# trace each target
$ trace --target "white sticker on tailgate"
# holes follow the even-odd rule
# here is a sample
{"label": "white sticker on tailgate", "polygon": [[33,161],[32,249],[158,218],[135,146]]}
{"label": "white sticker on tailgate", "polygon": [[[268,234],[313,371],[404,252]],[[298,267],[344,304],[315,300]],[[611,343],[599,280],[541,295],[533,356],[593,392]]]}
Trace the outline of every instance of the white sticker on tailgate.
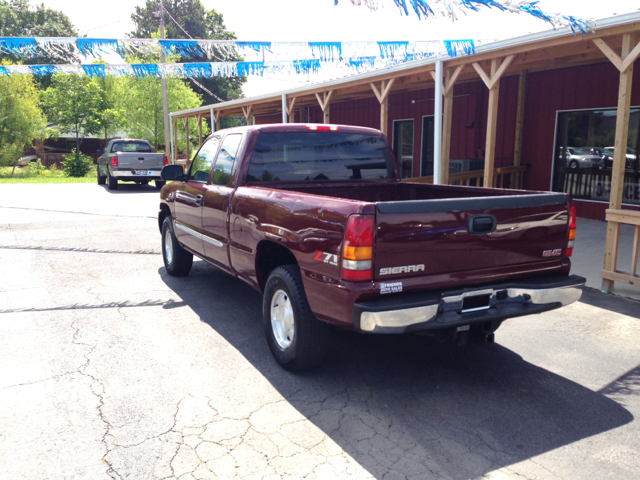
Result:
{"label": "white sticker on tailgate", "polygon": [[380,286],[381,289],[380,293],[382,294],[395,293],[402,292],[403,290],[403,286],[402,282],[393,282],[391,283],[381,283]]}

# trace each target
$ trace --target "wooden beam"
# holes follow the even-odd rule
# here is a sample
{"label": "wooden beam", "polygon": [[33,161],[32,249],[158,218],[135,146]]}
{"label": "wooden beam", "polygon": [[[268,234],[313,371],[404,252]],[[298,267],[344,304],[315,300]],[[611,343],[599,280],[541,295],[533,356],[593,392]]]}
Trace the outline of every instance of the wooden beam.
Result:
{"label": "wooden beam", "polygon": [[196,117],[198,122],[199,136],[199,149],[202,145],[202,139],[203,135],[202,126],[202,117],[201,115],[197,115]]}
{"label": "wooden beam", "polygon": [[600,38],[597,38],[592,41],[602,52],[614,65],[620,71],[622,71],[622,59],[608,46],[604,40]]}
{"label": "wooden beam", "polygon": [[381,81],[380,89],[373,83],[369,84],[380,104],[380,129],[386,136],[388,132],[388,98],[390,90],[395,81],[395,77],[390,79]]}
{"label": "wooden beam", "polygon": [[[622,204],[628,135],[630,116],[630,107],[633,73],[633,69],[629,68],[625,71],[621,71],[620,75],[615,138],[609,209],[614,210],[621,209]],[[619,241],[619,223],[608,221],[603,270],[612,272],[616,270],[617,256],[617,245]],[[621,58],[627,58],[631,50],[631,35],[626,33],[623,38]],[[601,289],[606,292],[612,292],[614,284],[612,278],[603,278]]]}
{"label": "wooden beam", "polygon": [[189,117],[187,117],[183,118],[183,120],[184,125],[185,129],[186,141],[186,150],[187,164],[190,160],[190,148],[189,127]]}
{"label": "wooden beam", "polygon": [[174,164],[176,163],[177,159],[177,141],[178,137],[177,126],[177,118],[173,118],[173,133],[174,137],[173,142],[173,146],[172,159]]}
{"label": "wooden beam", "polygon": [[290,100],[287,100],[287,114],[289,123],[294,123],[295,119],[295,113],[294,106],[296,101],[295,97]]}
{"label": "wooden beam", "polygon": [[246,119],[247,125],[251,124],[250,123],[250,119],[253,106],[251,104],[245,107],[244,105],[242,108],[243,113]]}
{"label": "wooden beam", "polygon": [[491,67],[491,86],[489,96],[488,115],[485,150],[485,162],[484,187],[493,187],[494,170],[495,150],[499,93],[499,87],[500,85],[499,78],[495,81],[499,68],[498,63],[499,59],[493,59]]}
{"label": "wooden beam", "polygon": [[[526,86],[526,71],[520,72],[517,103],[516,122],[516,126],[514,154],[514,166],[519,166],[521,163],[524,113]],[[510,185],[510,187],[516,189],[521,188],[521,179],[518,173],[514,175],[515,185]]]}
{"label": "wooden beam", "polygon": [[514,59],[516,55],[509,55],[502,61],[501,65],[494,71],[494,65],[499,59],[492,59],[491,77],[487,76],[480,64],[474,61],[473,66],[480,76],[487,87],[490,91],[496,83],[500,81],[500,79],[508,67]]}
{"label": "wooden beam", "polygon": [[[623,51],[621,56],[618,56],[615,52],[603,39],[599,38],[594,39],[593,42],[614,65],[622,73],[628,70],[633,64],[640,54],[640,41],[631,50],[631,34],[623,34]],[[629,43],[625,49],[625,42]]]}
{"label": "wooden beam", "polygon": [[322,99],[319,94],[315,92],[315,95],[320,106],[323,112],[326,110],[329,105],[330,100],[333,93],[333,89],[328,91],[324,91]]}
{"label": "wooden beam", "polygon": [[454,69],[449,69],[453,71],[444,85],[444,91],[443,93],[445,97],[449,95],[453,88],[458,78],[464,67],[464,64],[459,66]]}

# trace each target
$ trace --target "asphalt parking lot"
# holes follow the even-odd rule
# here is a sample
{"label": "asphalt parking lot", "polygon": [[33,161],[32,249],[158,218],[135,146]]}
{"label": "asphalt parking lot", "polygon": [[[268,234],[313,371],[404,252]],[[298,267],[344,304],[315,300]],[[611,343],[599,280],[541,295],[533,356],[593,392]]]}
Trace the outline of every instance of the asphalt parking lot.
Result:
{"label": "asphalt parking lot", "polygon": [[587,290],[582,301],[564,309],[506,322],[496,334],[495,345],[458,347],[422,336],[384,337],[333,331],[330,353],[322,368],[298,375],[281,370],[272,358],[262,332],[261,296],[243,283],[198,260],[188,278],[170,278],[163,267],[157,221],[158,194],[154,187],[122,184],[118,191],[87,185],[0,185],[0,478],[13,479],[207,479],[211,478],[282,479],[375,479],[640,478],[640,303]]}

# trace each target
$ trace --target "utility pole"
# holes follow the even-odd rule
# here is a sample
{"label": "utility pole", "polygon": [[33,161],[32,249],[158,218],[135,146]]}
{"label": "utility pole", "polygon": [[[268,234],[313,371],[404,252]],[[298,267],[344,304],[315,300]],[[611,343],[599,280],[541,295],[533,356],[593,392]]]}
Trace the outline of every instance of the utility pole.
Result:
{"label": "utility pole", "polygon": [[[173,159],[173,150],[171,146],[170,124],[168,108],[167,87],[166,79],[163,75],[161,80],[162,84],[163,111],[165,143],[165,152],[167,153],[167,157],[171,159],[171,163],[175,163],[175,159]],[[159,15],[160,23],[160,38],[165,40],[164,12],[164,8],[162,2],[160,4],[160,10],[155,14]],[[165,55],[163,49],[161,49],[161,63],[165,65],[166,61]]]}

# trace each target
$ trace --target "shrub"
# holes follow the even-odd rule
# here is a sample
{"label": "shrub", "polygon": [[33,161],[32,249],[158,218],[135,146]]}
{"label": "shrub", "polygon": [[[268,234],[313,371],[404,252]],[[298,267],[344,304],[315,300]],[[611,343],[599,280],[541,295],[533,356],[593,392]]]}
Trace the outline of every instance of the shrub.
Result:
{"label": "shrub", "polygon": [[29,162],[28,166],[27,167],[27,176],[31,176],[42,175],[46,171],[46,167],[42,165],[40,159],[36,159],[38,160],[35,162]]}
{"label": "shrub", "polygon": [[63,168],[66,175],[72,177],[84,177],[93,167],[93,160],[88,156],[81,154],[75,150],[69,155],[64,155],[65,160],[62,165]]}

